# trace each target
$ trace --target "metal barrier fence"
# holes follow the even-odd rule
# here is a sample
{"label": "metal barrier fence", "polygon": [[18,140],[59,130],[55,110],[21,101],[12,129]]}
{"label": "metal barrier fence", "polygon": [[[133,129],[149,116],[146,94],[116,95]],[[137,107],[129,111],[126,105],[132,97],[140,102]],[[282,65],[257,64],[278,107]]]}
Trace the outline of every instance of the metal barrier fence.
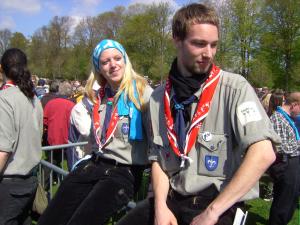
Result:
{"label": "metal barrier fence", "polygon": [[[60,183],[63,178],[69,173],[65,163],[65,150],[70,147],[85,146],[89,142],[79,142],[77,143],[72,143],[60,145],[50,146],[46,146],[42,147],[42,149],[49,158],[49,161],[43,160],[41,160],[39,167],[39,178],[42,185],[49,195],[50,200],[52,198],[55,186],[59,186]],[[61,164],[60,166],[54,165],[53,158],[53,150],[61,150]],[[56,180],[55,182],[53,178],[55,174],[57,178],[57,182]],[[48,152],[50,153],[48,156]]]}
{"label": "metal barrier fence", "polygon": [[[65,150],[70,147],[85,146],[89,142],[80,142],[76,143],[72,143],[60,145],[42,147],[43,152],[50,152],[50,161],[42,160],[41,161],[39,167],[39,178],[41,183],[44,188],[49,194],[49,198],[51,199],[54,193],[53,189],[58,187],[65,176],[69,174],[64,158]],[[146,197],[149,193],[148,194],[148,189],[149,177],[150,169],[146,169],[144,172],[142,185],[141,190],[137,193],[135,198],[136,200],[140,200]],[[53,150],[57,150],[57,149],[61,150],[61,156],[62,162],[60,167],[56,165],[53,164]],[[55,174],[58,178],[56,183],[53,178]]]}
{"label": "metal barrier fence", "polygon": [[[50,151],[50,161],[42,160],[40,162],[38,175],[41,183],[44,188],[44,190],[48,192],[48,196],[49,200],[52,198],[54,193],[60,184],[60,183],[64,178],[69,173],[66,167],[64,158],[65,150],[70,147],[85,146],[89,142],[80,142],[76,143],[71,143],[62,145],[48,146],[42,147],[42,150],[46,153]],[[142,184],[140,190],[136,195],[134,200],[138,201],[145,198],[148,194],[148,188],[150,169],[147,169],[144,171]],[[113,224],[120,219],[125,212],[130,209],[134,208],[136,205],[136,201],[130,201],[120,212],[113,216],[111,218],[108,224]],[[61,167],[53,164],[53,150],[57,149],[61,150]],[[55,174],[58,176],[57,183],[54,182],[53,175]]]}

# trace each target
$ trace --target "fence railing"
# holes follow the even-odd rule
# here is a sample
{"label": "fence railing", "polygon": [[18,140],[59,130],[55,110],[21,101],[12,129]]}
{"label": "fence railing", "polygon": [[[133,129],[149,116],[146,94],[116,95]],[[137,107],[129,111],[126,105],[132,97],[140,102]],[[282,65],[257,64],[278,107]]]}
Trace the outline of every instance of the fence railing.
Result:
{"label": "fence railing", "polygon": [[[43,159],[40,161],[39,170],[39,178],[42,185],[49,195],[50,200],[52,198],[55,186],[59,186],[60,183],[67,174],[68,176],[68,169],[65,162],[65,150],[71,147],[83,146],[87,145],[88,142],[79,142],[77,143],[71,143],[67,144],[50,146],[46,146],[42,147],[42,151],[44,151],[47,156],[48,160],[48,161]],[[58,161],[61,161],[60,166],[54,164],[53,151],[55,150],[61,150],[60,154],[61,154],[60,160]],[[56,178],[56,180],[54,180],[54,179],[54,174]]]}
{"label": "fence railing", "polygon": [[[55,191],[59,187],[60,183],[64,178],[69,173],[64,159],[65,150],[70,147],[85,146],[89,142],[80,142],[76,143],[72,143],[60,145],[42,147],[42,149],[45,153],[50,152],[50,161],[42,160],[40,161],[39,170],[39,178],[43,187],[48,193],[48,198],[51,199]],[[145,169],[143,179],[143,184],[140,191],[136,195],[136,200],[140,200],[146,197],[148,193],[148,186],[150,169]],[[61,150],[61,156],[62,162],[60,167],[53,164],[53,151],[58,149]],[[133,209],[136,205],[136,201],[130,201],[127,205],[123,210]],[[122,213],[119,216],[117,213],[116,217],[112,217],[109,224],[114,224]],[[53,177],[55,173],[58,176],[57,183],[55,183]]]}

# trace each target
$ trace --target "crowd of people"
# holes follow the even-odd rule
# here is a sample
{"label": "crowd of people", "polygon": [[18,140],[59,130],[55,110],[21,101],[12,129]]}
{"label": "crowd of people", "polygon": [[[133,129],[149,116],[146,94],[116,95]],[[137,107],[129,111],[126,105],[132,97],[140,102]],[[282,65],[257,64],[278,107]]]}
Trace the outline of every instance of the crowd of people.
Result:
{"label": "crowd of people", "polygon": [[[29,73],[26,56],[21,50],[14,48],[6,50],[1,59],[0,71],[4,78],[0,93],[0,225],[30,224],[29,213],[37,187],[36,171],[41,157],[41,145],[59,145],[74,142],[89,141],[86,147],[69,148],[66,152],[70,173],[61,183],[55,195],[38,221],[38,225],[63,225],[104,224],[130,201],[140,186],[144,169],[151,166],[151,182],[154,195],[140,202],[116,223],[120,225],[132,224],[147,225],[232,225],[237,208],[244,208],[244,201],[259,197],[258,181],[267,170],[274,182],[273,197],[269,220],[270,225],[283,225],[289,222],[297,205],[300,186],[299,169],[299,131],[295,121],[300,111],[300,92],[286,93],[278,89],[271,92],[266,88],[254,90],[247,80],[240,75],[222,70],[214,62],[219,40],[219,19],[214,9],[200,3],[191,3],[178,10],[173,17],[172,32],[176,53],[165,82],[153,90],[146,79],[135,71],[127,54],[121,43],[108,39],[100,40],[92,52],[92,69],[86,83],[39,79]],[[59,166],[62,162],[62,149],[54,151],[53,163]]]}
{"label": "crowd of people", "polygon": [[268,171],[268,173],[272,179],[273,186],[271,193],[272,202],[269,219],[269,224],[288,224],[292,217],[297,206],[300,192],[300,179],[298,171],[300,170],[299,149],[299,144],[300,138],[299,134],[300,130],[300,92],[287,93],[280,89],[270,90],[266,87],[256,91],[266,111],[269,116],[274,129],[281,139],[281,144],[277,146],[276,152],[277,154],[276,161],[271,166]]}

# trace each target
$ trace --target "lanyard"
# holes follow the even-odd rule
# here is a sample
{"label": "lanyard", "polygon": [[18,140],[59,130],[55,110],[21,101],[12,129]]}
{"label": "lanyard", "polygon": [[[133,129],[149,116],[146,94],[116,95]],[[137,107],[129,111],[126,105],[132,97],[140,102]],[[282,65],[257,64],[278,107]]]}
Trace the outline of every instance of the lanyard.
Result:
{"label": "lanyard", "polygon": [[171,85],[170,79],[167,80],[164,97],[164,105],[165,117],[167,129],[167,133],[168,139],[173,150],[175,154],[181,158],[181,163],[180,168],[184,167],[185,161],[187,159],[189,159],[187,155],[191,150],[196,140],[199,130],[202,125],[204,119],[207,115],[209,110],[211,101],[213,96],[220,77],[220,70],[221,69],[214,65],[209,76],[205,82],[202,93],[199,100],[196,111],[193,116],[191,124],[186,136],[186,140],[183,153],[181,153],[178,146],[177,135],[174,129],[174,121],[172,117],[170,105],[170,101]]}
{"label": "lanyard", "polygon": [[118,120],[119,120],[117,109],[117,106],[114,107],[112,113],[106,133],[104,143],[101,143],[100,137],[98,135],[100,128],[100,115],[98,111],[102,99],[104,98],[105,94],[105,88],[104,90],[105,85],[102,85],[100,88],[98,95],[98,99],[97,97],[96,102],[94,105],[93,112],[93,128],[95,138],[97,143],[99,147],[99,151],[102,152],[103,147],[107,144],[112,137],[116,129]]}
{"label": "lanyard", "polygon": [[10,81],[6,81],[6,82],[1,88],[1,90],[4,90],[10,87],[16,86],[14,82],[9,80]]}

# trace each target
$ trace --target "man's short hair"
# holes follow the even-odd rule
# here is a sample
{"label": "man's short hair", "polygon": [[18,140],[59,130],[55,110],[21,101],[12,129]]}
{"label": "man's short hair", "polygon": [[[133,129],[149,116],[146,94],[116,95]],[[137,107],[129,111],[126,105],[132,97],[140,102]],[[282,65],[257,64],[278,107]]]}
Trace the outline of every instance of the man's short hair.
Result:
{"label": "man's short hair", "polygon": [[49,92],[53,93],[57,93],[59,89],[59,84],[61,83],[57,80],[54,80],[50,82],[49,91]]}
{"label": "man's short hair", "polygon": [[292,93],[287,93],[285,97],[285,105],[291,105],[293,103],[300,103],[300,92],[290,92]]}
{"label": "man's short hair", "polygon": [[40,86],[44,86],[46,83],[47,82],[43,79],[39,79],[37,85]]}
{"label": "man's short hair", "polygon": [[72,86],[68,81],[62,81],[64,82],[60,83],[59,88],[59,94],[65,96],[70,97],[72,94],[73,93]]}
{"label": "man's short hair", "polygon": [[191,25],[200,24],[208,24],[215,25],[218,29],[219,31],[219,19],[215,10],[212,8],[208,6],[201,4],[197,3],[193,3],[183,7],[176,12],[173,18],[172,25],[172,32],[173,38],[180,38],[178,39],[183,40],[185,39],[188,32],[189,28]]}

